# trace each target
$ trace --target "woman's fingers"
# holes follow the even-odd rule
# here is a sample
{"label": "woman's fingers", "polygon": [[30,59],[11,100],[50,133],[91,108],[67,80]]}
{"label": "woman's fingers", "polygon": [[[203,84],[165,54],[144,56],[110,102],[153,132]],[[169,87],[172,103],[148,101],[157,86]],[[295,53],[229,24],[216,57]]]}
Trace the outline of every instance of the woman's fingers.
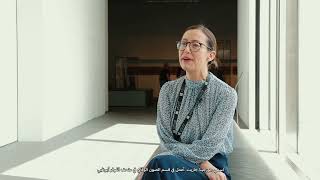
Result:
{"label": "woman's fingers", "polygon": [[220,180],[218,175],[216,173],[212,172],[208,172],[206,173],[209,179],[210,180]]}
{"label": "woman's fingers", "polygon": [[214,180],[222,180],[219,174],[215,174],[214,178],[216,179]]}
{"label": "woman's fingers", "polygon": [[140,172],[137,177],[136,180],[142,180],[142,178],[144,174],[143,172]]}
{"label": "woman's fingers", "polygon": [[227,180],[226,175],[222,172],[215,172],[217,173],[213,172],[208,172],[207,175],[209,179],[210,180]]}
{"label": "woman's fingers", "polygon": [[217,175],[219,176],[219,180],[227,180],[226,175],[222,172],[218,172]]}

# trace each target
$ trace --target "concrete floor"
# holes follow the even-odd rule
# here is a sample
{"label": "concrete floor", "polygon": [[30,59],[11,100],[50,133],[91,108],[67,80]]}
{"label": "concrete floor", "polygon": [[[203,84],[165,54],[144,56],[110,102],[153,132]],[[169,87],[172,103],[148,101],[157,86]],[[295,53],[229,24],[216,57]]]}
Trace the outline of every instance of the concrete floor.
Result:
{"label": "concrete floor", "polygon": [[[114,108],[109,112],[103,116],[90,121],[65,133],[44,142],[16,142],[0,148],[0,180],[13,180],[66,179],[128,179],[135,179],[137,173],[131,172],[127,172],[97,173],[102,168],[115,168],[119,167],[134,170],[144,166],[147,161],[154,156],[159,145],[159,140],[157,136],[155,124],[156,116],[155,108],[132,108],[128,109],[120,108]],[[276,154],[272,153],[264,153],[256,151],[243,132],[235,124],[235,140],[234,151],[230,156],[230,168],[234,180],[251,180],[295,179],[299,179],[291,168]]]}

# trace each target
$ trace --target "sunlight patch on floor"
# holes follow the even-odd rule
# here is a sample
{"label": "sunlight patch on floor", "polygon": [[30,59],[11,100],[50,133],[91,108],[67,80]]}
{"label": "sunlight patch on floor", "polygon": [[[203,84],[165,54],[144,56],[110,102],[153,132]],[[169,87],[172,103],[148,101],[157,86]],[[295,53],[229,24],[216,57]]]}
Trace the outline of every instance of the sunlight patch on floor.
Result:
{"label": "sunlight patch on floor", "polygon": [[156,130],[156,126],[154,125],[129,124],[116,124],[116,125],[92,135],[85,138],[86,139],[96,139],[103,140],[124,141],[137,142],[148,143],[160,143],[159,140]]}
{"label": "sunlight patch on floor", "polygon": [[[86,138],[75,142],[32,160],[11,169],[2,174],[7,175],[18,176],[45,179],[133,179],[137,175],[132,172],[111,172],[97,173],[102,168],[129,168],[133,169],[142,167],[151,157],[159,145],[149,143],[156,143],[159,141],[157,137],[154,125],[118,124]],[[112,142],[108,142],[108,140],[112,140]],[[144,142],[148,144],[143,144]]]}

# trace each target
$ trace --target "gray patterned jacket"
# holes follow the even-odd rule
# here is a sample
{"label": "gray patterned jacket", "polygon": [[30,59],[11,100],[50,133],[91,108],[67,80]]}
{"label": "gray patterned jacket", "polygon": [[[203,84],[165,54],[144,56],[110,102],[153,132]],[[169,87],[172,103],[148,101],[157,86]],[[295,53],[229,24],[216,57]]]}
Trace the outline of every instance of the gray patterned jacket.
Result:
{"label": "gray patterned jacket", "polygon": [[235,90],[209,72],[208,79],[208,87],[203,96],[202,100],[194,110],[192,118],[190,119],[181,135],[181,142],[176,141],[173,137],[172,128],[172,122],[175,105],[180,88],[184,80],[186,80],[186,85],[176,125],[176,129],[180,129],[179,128],[195,102],[198,94],[201,90],[202,86],[205,81],[196,81],[188,80],[185,75],[176,80],[170,81],[164,84],[160,91],[157,108],[157,130],[161,145],[160,145],[162,153],[158,154],[159,155],[171,154],[179,156],[194,163],[199,163],[211,159],[215,154],[220,153],[227,154],[232,152],[233,148],[233,118],[235,109],[237,102],[237,95]]}

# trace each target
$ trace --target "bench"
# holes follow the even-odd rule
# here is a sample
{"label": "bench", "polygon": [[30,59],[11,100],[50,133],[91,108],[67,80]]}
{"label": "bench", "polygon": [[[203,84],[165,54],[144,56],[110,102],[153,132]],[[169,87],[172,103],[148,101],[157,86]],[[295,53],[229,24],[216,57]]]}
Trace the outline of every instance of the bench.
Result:
{"label": "bench", "polygon": [[[242,133],[238,125],[234,122],[234,150],[229,156],[229,166],[232,177],[233,180],[275,180],[277,179],[271,170],[260,156],[255,148],[253,148],[246,138]],[[153,157],[161,152],[159,146],[155,151],[151,157]],[[152,158],[148,159],[151,160]]]}

